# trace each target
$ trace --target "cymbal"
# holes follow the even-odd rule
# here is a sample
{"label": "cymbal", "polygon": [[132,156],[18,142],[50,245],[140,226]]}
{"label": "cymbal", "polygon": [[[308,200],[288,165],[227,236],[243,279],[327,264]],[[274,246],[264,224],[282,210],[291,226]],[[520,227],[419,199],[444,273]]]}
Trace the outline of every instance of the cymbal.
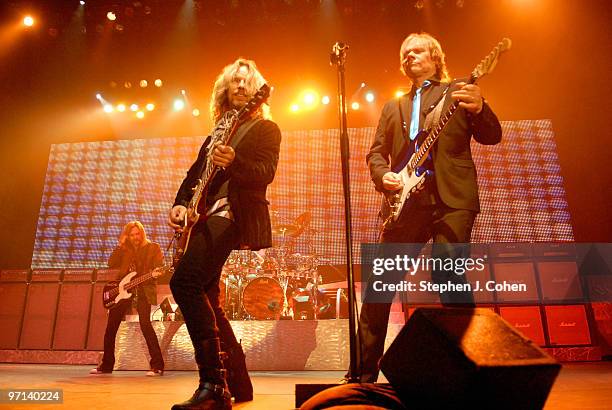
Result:
{"label": "cymbal", "polygon": [[295,236],[299,231],[300,233],[300,227],[296,225],[290,224],[281,224],[274,226],[272,229],[272,233],[275,234],[286,236]]}

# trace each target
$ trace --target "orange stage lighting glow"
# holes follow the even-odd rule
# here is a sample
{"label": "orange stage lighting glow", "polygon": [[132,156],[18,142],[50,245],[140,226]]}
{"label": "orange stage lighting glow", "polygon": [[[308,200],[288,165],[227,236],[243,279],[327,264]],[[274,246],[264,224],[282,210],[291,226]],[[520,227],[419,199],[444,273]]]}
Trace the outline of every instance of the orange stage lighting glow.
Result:
{"label": "orange stage lighting glow", "polygon": [[32,16],[25,16],[23,20],[23,24],[28,27],[32,27],[34,24],[34,20]]}
{"label": "orange stage lighting glow", "polygon": [[295,112],[299,111],[300,107],[298,104],[292,104],[290,108],[291,111],[294,112]]}
{"label": "orange stage lighting glow", "polygon": [[361,105],[357,102],[353,102],[351,105],[351,108],[354,110],[359,110],[360,106]]}

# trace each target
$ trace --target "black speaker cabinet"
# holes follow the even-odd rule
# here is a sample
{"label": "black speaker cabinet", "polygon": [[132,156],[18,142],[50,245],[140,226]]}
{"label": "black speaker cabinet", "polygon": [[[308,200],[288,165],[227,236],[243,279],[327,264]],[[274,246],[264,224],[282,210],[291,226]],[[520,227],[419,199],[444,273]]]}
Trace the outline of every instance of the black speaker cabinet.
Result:
{"label": "black speaker cabinet", "polygon": [[543,407],[561,366],[534,343],[520,334],[498,315],[487,309],[443,308],[421,308],[416,310],[387,351],[381,360],[381,369],[404,403],[410,407],[427,409],[450,408],[539,409]]}

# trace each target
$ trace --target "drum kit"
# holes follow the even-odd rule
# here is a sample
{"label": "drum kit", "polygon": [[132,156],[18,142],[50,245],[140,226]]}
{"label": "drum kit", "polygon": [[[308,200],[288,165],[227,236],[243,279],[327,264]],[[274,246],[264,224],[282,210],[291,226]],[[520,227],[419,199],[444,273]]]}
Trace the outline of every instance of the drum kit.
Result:
{"label": "drum kit", "polygon": [[[321,259],[315,255],[312,237],[316,232],[310,228],[311,214],[305,211],[294,220],[285,220],[280,217],[278,212],[272,212],[273,247],[261,251],[236,250],[231,253],[223,268],[220,283],[220,303],[231,320],[317,319],[329,307],[322,293],[317,289],[321,281],[317,269]],[[305,244],[306,253],[295,253],[299,237],[302,248]]]}

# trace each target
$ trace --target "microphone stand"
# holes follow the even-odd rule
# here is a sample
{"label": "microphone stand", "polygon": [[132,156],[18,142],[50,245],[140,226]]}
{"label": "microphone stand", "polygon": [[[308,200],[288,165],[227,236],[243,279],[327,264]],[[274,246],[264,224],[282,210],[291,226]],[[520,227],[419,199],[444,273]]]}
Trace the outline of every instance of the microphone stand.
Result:
{"label": "microphone stand", "polygon": [[[330,64],[338,67],[338,104],[340,127],[340,140],[345,216],[345,233],[349,314],[349,334],[350,364],[348,373],[346,378],[349,383],[355,383],[359,381],[359,377],[357,373],[357,343],[356,320],[355,288],[354,283],[352,248],[351,208],[350,195],[349,162],[349,146],[346,113],[347,115],[344,68],[348,45],[338,42],[333,47],[330,56]],[[295,399],[295,407],[299,408],[306,400],[324,390],[337,386],[337,384],[296,384]]]}
{"label": "microphone stand", "polygon": [[344,200],[345,222],[345,237],[347,272],[349,319],[349,337],[350,359],[349,371],[347,377],[349,383],[353,383],[358,382],[359,378],[356,370],[357,356],[356,305],[355,289],[352,250],[352,227],[350,191],[350,183],[349,160],[350,155],[348,134],[347,129],[347,112],[345,82],[345,68],[346,52],[349,47],[345,44],[337,41],[332,48],[330,56],[330,65],[337,67],[338,85],[338,103],[340,134],[340,143]]}

